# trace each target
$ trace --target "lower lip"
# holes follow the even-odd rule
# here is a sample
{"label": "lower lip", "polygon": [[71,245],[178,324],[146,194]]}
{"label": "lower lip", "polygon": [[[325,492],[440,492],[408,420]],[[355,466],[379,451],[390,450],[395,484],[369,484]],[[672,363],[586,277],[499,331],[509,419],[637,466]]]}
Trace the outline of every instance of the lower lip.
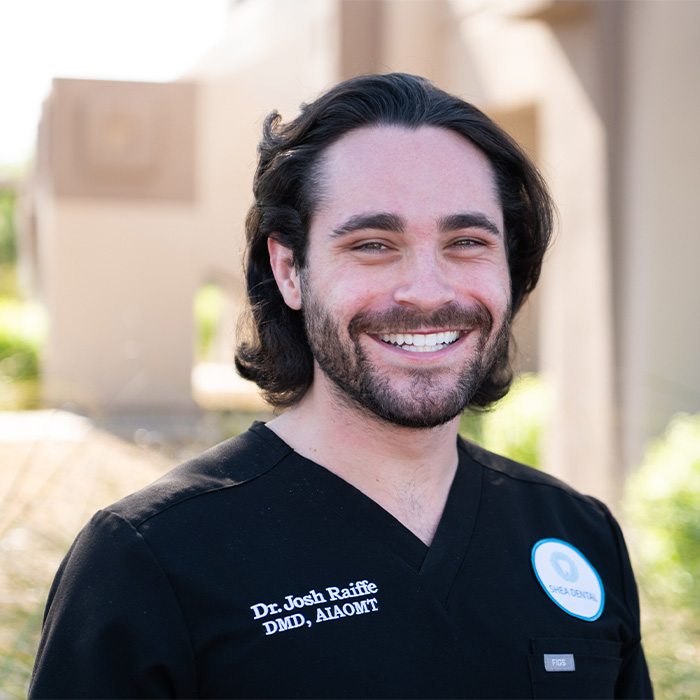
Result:
{"label": "lower lip", "polygon": [[423,362],[441,358],[447,355],[453,350],[459,348],[467,338],[471,336],[473,332],[469,331],[464,333],[454,342],[435,351],[427,352],[418,352],[405,350],[400,347],[383,341],[376,336],[370,335],[369,337],[382,347],[401,357],[418,362]]}

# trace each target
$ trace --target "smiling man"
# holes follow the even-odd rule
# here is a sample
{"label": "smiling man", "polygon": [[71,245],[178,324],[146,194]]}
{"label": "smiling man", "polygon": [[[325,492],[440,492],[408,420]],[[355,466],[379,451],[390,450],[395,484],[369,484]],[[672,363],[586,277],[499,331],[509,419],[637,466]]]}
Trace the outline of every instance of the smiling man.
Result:
{"label": "smiling man", "polygon": [[487,407],[507,392],[512,378],[508,357],[511,321],[538,280],[551,229],[551,202],[539,174],[513,141],[477,109],[418,77],[396,74],[355,78],[333,88],[285,125],[275,113],[266,121],[247,228],[248,335],[236,351],[240,374],[257,382],[270,402],[284,412],[178,468],[157,483],[95,515],[67,555],[51,592],[31,694],[35,697],[652,697],[641,645],[636,587],[620,530],[605,506],[550,477],[477,448],[457,437],[459,416],[466,407]]}
{"label": "smiling man", "polygon": [[304,312],[308,342],[320,370],[301,404],[304,412],[292,411],[286,417],[296,424],[298,415],[308,415],[313,402],[332,392],[328,410],[351,399],[351,417],[359,405],[392,424],[412,428],[432,428],[447,423],[460,414],[498,355],[505,351],[509,316],[510,286],[502,212],[490,162],[478,149],[456,133],[430,125],[411,129],[396,125],[373,125],[353,130],[327,149],[318,168],[323,181],[320,205],[311,220],[305,266],[298,271],[282,238],[269,238],[272,267],[287,306]]}

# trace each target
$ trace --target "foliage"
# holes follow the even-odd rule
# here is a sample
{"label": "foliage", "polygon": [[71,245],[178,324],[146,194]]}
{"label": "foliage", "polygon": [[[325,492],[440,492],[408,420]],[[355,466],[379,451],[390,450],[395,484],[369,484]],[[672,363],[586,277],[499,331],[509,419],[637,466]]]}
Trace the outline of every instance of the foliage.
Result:
{"label": "foliage", "polygon": [[41,404],[41,394],[39,378],[41,349],[45,336],[45,322],[43,313],[37,305],[12,298],[0,296],[0,410],[18,410],[39,408]]}
{"label": "foliage", "polygon": [[694,415],[680,415],[673,419],[664,435],[650,446],[641,466],[628,481],[623,504],[630,531],[642,596],[647,612],[645,633],[647,653],[658,696],[670,698],[700,698],[700,414]]}
{"label": "foliage", "polygon": [[15,298],[19,297],[19,287],[17,271],[15,265],[11,263],[4,263],[0,262],[0,300],[6,297]]}
{"label": "foliage", "polygon": [[640,555],[640,563],[644,570],[650,594],[664,598],[675,604],[700,610],[700,414],[678,416],[670,424],[664,436],[651,445],[640,468],[629,480],[625,501],[626,510],[629,520],[644,541],[644,547]]}
{"label": "foliage", "polygon": [[212,346],[215,337],[218,324],[224,309],[224,293],[218,285],[208,284],[200,288],[195,298],[194,305],[194,312],[196,328],[196,339],[195,350],[197,359],[206,359]]}
{"label": "foliage", "polygon": [[0,330],[0,376],[16,380],[32,379],[38,377],[39,365],[38,350],[36,346],[17,336],[9,335]]}
{"label": "foliage", "polygon": [[16,260],[16,242],[14,216],[16,197],[15,193],[7,190],[0,190],[0,265],[4,265],[12,263]]}
{"label": "foliage", "polygon": [[14,192],[7,190],[0,190],[0,295],[15,294],[17,286],[16,273],[14,264],[17,256],[14,213],[16,197]]}
{"label": "foliage", "polygon": [[44,320],[42,312],[37,305],[9,298],[0,298],[0,379],[21,381],[35,379],[39,376],[40,356],[40,348],[44,338]]}
{"label": "foliage", "polygon": [[509,394],[496,404],[492,410],[484,413],[467,413],[463,416],[460,426],[460,434],[488,449],[515,460],[538,468],[541,463],[540,455],[544,429],[550,404],[550,395],[544,378],[535,374],[523,374],[517,378]]}

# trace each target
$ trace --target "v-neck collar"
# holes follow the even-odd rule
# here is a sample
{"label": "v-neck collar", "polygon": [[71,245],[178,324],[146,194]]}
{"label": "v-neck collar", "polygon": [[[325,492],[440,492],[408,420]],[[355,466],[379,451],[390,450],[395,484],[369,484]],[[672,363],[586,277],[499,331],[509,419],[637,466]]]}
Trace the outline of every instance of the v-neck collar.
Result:
{"label": "v-neck collar", "polygon": [[326,468],[296,453],[278,435],[261,423],[255,423],[251,429],[265,441],[291,450],[281,465],[286,477],[292,479],[299,487],[299,491],[317,506],[322,506],[332,510],[347,522],[353,530],[360,532],[370,541],[387,548],[416,573],[423,588],[429,589],[441,601],[446,604],[455,579],[467,551],[475,525],[481,496],[482,469],[470,456],[458,437],[459,462],[442,514],[431,545],[427,546],[414,533],[367,495]]}
{"label": "v-neck collar", "polygon": [[466,555],[476,523],[481,497],[483,471],[464,448],[461,438],[458,438],[459,458],[458,467],[438,526],[420,571],[420,576],[439,599],[447,603],[454,581]]}

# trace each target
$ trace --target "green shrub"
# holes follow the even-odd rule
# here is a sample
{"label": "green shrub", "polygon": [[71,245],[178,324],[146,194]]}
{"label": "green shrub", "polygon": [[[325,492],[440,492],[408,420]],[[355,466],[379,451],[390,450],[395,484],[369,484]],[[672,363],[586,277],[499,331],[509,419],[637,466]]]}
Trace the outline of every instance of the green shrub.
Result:
{"label": "green shrub", "polygon": [[15,192],[5,191],[0,191],[0,265],[4,265],[14,263],[16,256],[16,240],[14,218],[14,213],[16,198]]}
{"label": "green shrub", "polygon": [[7,298],[17,298],[19,295],[19,288],[18,277],[16,267],[13,263],[6,263],[0,262],[0,300]]}
{"label": "green shrub", "polygon": [[641,466],[628,481],[624,503],[628,520],[643,545],[639,554],[641,570],[647,592],[676,606],[697,610],[700,624],[700,415],[678,415],[670,424],[665,434],[651,445]]}
{"label": "green shrub", "polygon": [[517,461],[536,467],[540,466],[543,434],[550,403],[550,395],[544,378],[535,374],[523,374],[517,378],[510,392],[490,411],[483,413],[467,413],[463,416],[460,426],[461,434],[488,449]]}
{"label": "green shrub", "polygon": [[0,334],[0,375],[15,380],[35,379],[39,372],[39,363],[38,350],[35,346],[21,338],[7,336]]}
{"label": "green shrub", "polygon": [[676,416],[663,436],[651,444],[641,466],[628,480],[623,505],[641,593],[645,647],[658,700],[691,700],[700,697],[700,414]]}
{"label": "green shrub", "polygon": [[218,285],[208,284],[200,288],[195,297],[194,304],[194,313],[196,330],[195,351],[197,359],[204,360],[208,356],[215,337],[218,325],[224,309],[224,292]]}
{"label": "green shrub", "polygon": [[40,350],[44,336],[44,321],[42,312],[36,305],[9,298],[0,298],[0,379],[18,381],[35,379],[39,376],[40,362]]}

